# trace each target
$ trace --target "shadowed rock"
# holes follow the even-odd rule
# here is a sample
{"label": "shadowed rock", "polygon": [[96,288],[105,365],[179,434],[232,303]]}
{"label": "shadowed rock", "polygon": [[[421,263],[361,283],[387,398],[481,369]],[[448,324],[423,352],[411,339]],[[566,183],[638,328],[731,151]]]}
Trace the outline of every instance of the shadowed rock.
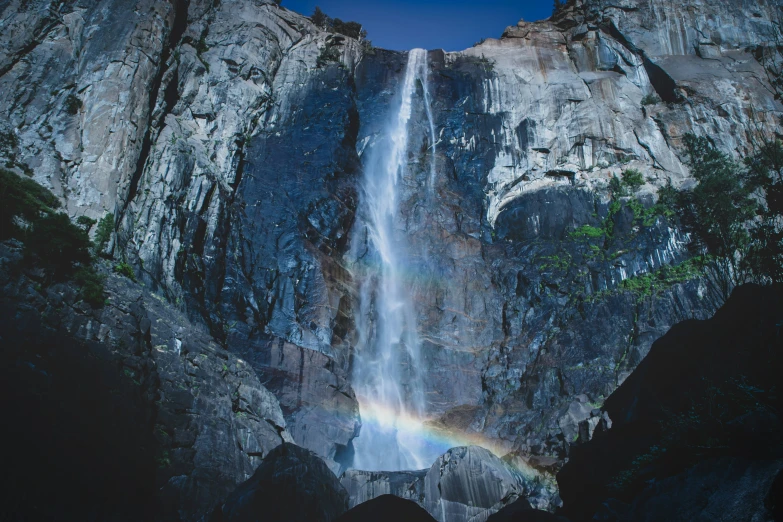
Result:
{"label": "shadowed rock", "polygon": [[237,488],[228,498],[224,504],[216,509],[211,520],[215,522],[254,522],[260,520],[268,522],[330,522],[348,510],[348,495],[337,479],[322,460],[314,453],[287,442],[269,453],[252,477]]}
{"label": "shadowed rock", "polygon": [[357,506],[377,497],[388,494],[413,501],[420,505],[424,504],[424,479],[428,470],[390,472],[384,472],[353,470],[348,470],[341,476],[341,483],[347,490],[351,507]]}
{"label": "shadowed rock", "polygon": [[777,390],[783,365],[780,319],[783,315],[783,287],[740,286],[710,321],[686,321],[676,325],[652,346],[651,351],[627,380],[607,399],[604,409],[613,421],[612,428],[596,435],[589,443],[573,448],[569,462],[558,475],[565,514],[573,520],[593,520],[594,515],[608,521],[666,520],[673,521],[708,520],[745,521],[768,520],[774,506],[767,502],[776,477],[783,467],[783,425],[780,420],[781,400]]}
{"label": "shadowed rock", "polygon": [[489,517],[486,522],[567,522],[567,519],[557,516],[545,511],[533,509],[528,501],[523,497],[513,503],[508,505]]}
{"label": "shadowed rock", "polygon": [[413,501],[400,498],[389,494],[385,494],[356,506],[336,520],[335,522],[435,522],[434,518],[425,510]]}

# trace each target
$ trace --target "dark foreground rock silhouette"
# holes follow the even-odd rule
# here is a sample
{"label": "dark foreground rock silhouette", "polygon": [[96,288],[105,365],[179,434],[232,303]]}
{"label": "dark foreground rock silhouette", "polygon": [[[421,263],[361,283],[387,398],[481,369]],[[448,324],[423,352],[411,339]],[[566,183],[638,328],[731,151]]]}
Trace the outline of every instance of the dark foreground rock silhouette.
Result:
{"label": "dark foreground rock silhouette", "polygon": [[486,522],[568,522],[567,519],[542,510],[533,509],[529,502],[524,498],[519,498],[518,500],[508,505],[488,518]]}
{"label": "dark foreground rock silhouette", "polygon": [[270,452],[251,478],[241,484],[213,514],[211,522],[254,522],[261,520],[268,522],[331,522],[348,510],[348,495],[336,477],[319,457],[310,451],[287,442]]}
{"label": "dark foreground rock silhouette", "polygon": [[783,459],[783,426],[781,419],[780,377],[783,367],[783,287],[746,285],[737,288],[712,320],[680,322],[653,345],[651,351],[629,378],[608,398],[603,408],[614,422],[610,430],[597,433],[590,442],[572,448],[570,461],[557,476],[566,515],[573,520],[632,521],[664,520],[671,521],[714,520],[732,521],[780,520],[778,495]]}
{"label": "dark foreground rock silhouette", "polygon": [[335,522],[436,522],[434,518],[425,510],[413,501],[401,498],[390,494],[380,496],[358,505],[337,519]]}

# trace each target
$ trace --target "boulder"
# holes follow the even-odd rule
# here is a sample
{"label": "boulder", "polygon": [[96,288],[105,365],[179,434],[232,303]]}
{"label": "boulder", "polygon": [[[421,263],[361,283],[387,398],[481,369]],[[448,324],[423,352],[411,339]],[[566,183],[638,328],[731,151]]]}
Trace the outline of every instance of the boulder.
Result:
{"label": "boulder", "polygon": [[394,495],[385,494],[358,505],[354,507],[334,522],[433,522],[436,520],[415,502],[398,497]]}
{"label": "boulder", "polygon": [[520,497],[525,493],[525,483],[520,473],[487,450],[476,446],[453,448],[436,460],[425,477],[425,509],[440,522],[483,522],[489,516]]}
{"label": "boulder", "polygon": [[552,514],[546,511],[533,509],[528,501],[524,498],[519,498],[518,500],[508,505],[489,517],[486,522],[567,522],[567,519]]}
{"label": "boulder", "polygon": [[331,522],[348,510],[348,495],[337,479],[322,460],[313,452],[287,442],[269,453],[251,478],[239,486],[213,514],[212,522],[254,522],[260,520],[268,522]]}
{"label": "boulder", "polygon": [[413,501],[422,506],[424,502],[424,480],[428,470],[412,471],[384,472],[353,470],[348,470],[341,477],[341,482],[349,494],[349,503],[351,507],[357,506],[377,497],[390,494],[405,499]]}

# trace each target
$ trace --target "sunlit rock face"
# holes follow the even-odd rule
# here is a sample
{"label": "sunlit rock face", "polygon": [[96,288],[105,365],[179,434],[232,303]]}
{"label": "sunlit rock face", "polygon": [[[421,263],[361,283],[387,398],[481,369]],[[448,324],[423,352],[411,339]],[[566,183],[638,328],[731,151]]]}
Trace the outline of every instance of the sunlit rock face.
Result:
{"label": "sunlit rock face", "polygon": [[[686,131],[712,137],[718,146],[739,158],[776,127],[783,108],[769,91],[766,75],[749,50],[769,40],[770,22],[781,5],[778,0],[658,2],[592,0],[573,3],[550,21],[512,25],[503,35],[460,53],[427,52],[426,67],[413,85],[404,170],[398,181],[394,230],[408,245],[401,287],[412,307],[420,354],[421,407],[413,409],[420,432],[454,446],[477,443],[528,462],[563,461],[584,422],[640,361],[656,338],[681,319],[709,317],[722,297],[709,277],[696,277],[656,290],[655,298],[621,291],[621,281],[687,260],[689,238],[673,223],[660,218],[643,227],[627,207],[614,217],[614,234],[597,257],[568,234],[581,225],[600,227],[610,212],[607,182],[623,169],[638,168],[647,180],[638,195],[649,206],[659,186],[691,184],[681,140]],[[363,416],[351,386],[361,338],[379,323],[362,310],[361,288],[367,277],[355,260],[369,242],[362,224],[363,179],[404,86],[409,54],[365,49],[355,40],[322,32],[307,19],[265,0],[165,2],[78,1],[61,4],[35,0],[0,3],[0,109],[2,130],[19,136],[18,160],[32,167],[35,178],[62,195],[71,216],[116,214],[118,228],[110,249],[133,265],[140,280],[206,327],[222,346],[250,361],[281,402],[288,431],[296,442],[319,453],[336,473],[352,466],[353,444]],[[318,64],[325,46],[337,46],[340,61]],[[65,103],[72,94],[82,106]]]}

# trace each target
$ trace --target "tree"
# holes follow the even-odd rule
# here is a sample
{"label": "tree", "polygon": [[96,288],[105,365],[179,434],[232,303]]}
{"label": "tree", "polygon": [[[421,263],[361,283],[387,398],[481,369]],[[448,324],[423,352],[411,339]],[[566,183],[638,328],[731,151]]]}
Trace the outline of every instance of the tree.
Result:
{"label": "tree", "polygon": [[362,29],[362,25],[357,22],[352,21],[344,22],[338,18],[332,19],[332,25],[333,31],[346,36],[357,39],[361,39],[366,37],[367,33]]}
{"label": "tree", "polygon": [[748,264],[751,270],[763,280],[767,279],[776,282],[783,282],[783,224],[780,219],[783,214],[783,144],[779,139],[762,145],[757,154],[745,162],[755,183],[761,190],[764,196],[765,203],[760,212],[760,221],[751,231],[751,245],[748,257]]}
{"label": "tree", "polygon": [[21,233],[19,219],[29,224],[38,219],[43,215],[52,213],[61,206],[59,200],[48,190],[29,178],[21,177],[12,172],[5,169],[0,169],[0,226],[0,239],[16,237]]}
{"label": "tree", "polygon": [[97,222],[96,220],[83,215],[78,217],[76,221],[77,225],[83,228],[88,235],[92,228]]}
{"label": "tree", "polygon": [[628,169],[622,172],[622,183],[632,191],[630,192],[636,192],[645,182],[642,174],[639,170],[635,169]]}
{"label": "tree", "polygon": [[682,193],[680,204],[686,212],[683,216],[684,223],[695,235],[696,243],[716,257],[724,292],[727,297],[733,287],[747,280],[750,275],[746,261],[750,246],[750,237],[747,223],[757,215],[758,204],[751,196],[755,186],[747,172],[725,154],[717,149],[709,138],[687,134],[684,139],[691,173],[698,183],[692,191]]}
{"label": "tree", "polygon": [[319,6],[316,6],[313,13],[310,18],[313,23],[318,27],[324,29],[328,28],[330,24],[330,18],[321,10]]}
{"label": "tree", "polygon": [[88,266],[91,262],[90,248],[91,243],[87,234],[83,229],[72,224],[67,214],[61,213],[48,214],[34,222],[25,240],[28,253],[35,255],[41,264],[56,279],[71,275],[76,266]]}

